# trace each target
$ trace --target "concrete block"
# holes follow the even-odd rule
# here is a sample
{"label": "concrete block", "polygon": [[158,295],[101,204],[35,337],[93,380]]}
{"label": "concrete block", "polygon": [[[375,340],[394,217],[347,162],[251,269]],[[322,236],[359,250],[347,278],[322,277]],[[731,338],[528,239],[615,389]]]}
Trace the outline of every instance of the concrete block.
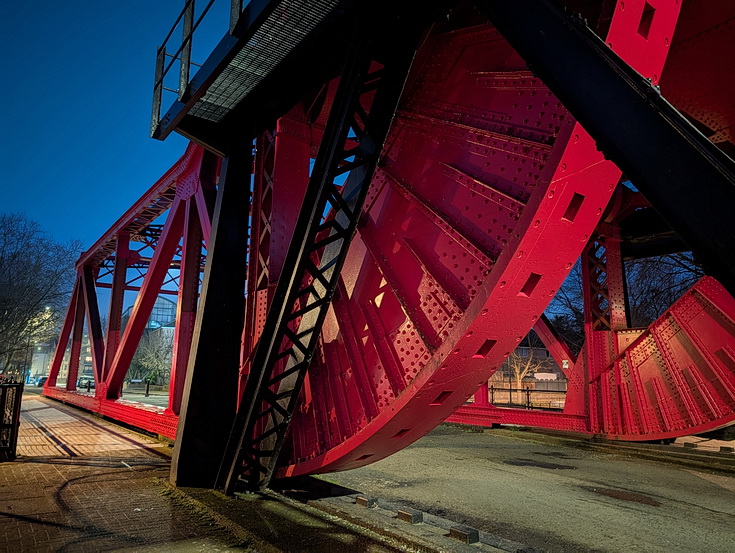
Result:
{"label": "concrete block", "polygon": [[684,443],[684,447],[687,448],[697,448],[697,444],[696,443],[688,442],[686,443]]}
{"label": "concrete block", "polygon": [[720,452],[723,453],[731,453],[735,452],[735,447],[729,446],[720,446]]}
{"label": "concrete block", "polygon": [[458,525],[450,528],[449,537],[468,544],[477,543],[479,540],[479,532],[477,529],[461,525]]}
{"label": "concrete block", "polygon": [[402,508],[397,511],[397,518],[405,522],[409,522],[411,524],[417,524],[423,522],[423,512],[408,508]]}
{"label": "concrete block", "polygon": [[362,495],[358,495],[356,498],[356,503],[357,505],[369,508],[373,508],[377,506],[377,499],[370,497]]}

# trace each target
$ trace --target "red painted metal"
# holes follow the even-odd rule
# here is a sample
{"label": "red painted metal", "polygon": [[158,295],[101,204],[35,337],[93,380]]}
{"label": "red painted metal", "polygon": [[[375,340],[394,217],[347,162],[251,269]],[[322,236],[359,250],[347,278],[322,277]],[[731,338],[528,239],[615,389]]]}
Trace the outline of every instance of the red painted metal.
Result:
{"label": "red painted metal", "polygon": [[[203,233],[201,223],[198,215],[199,205],[195,203],[190,203],[185,206],[185,213],[182,254],[180,269],[180,286],[179,286],[171,372],[169,386],[169,411],[178,415],[180,410],[188,361],[188,357],[194,332],[194,327],[199,289]],[[209,216],[207,220],[211,220],[211,215],[206,212]]]}
{"label": "red painted metal", "polygon": [[[408,445],[446,419],[473,424],[514,423],[636,440],[666,438],[720,426],[735,420],[735,301],[712,278],[706,278],[647,329],[628,329],[618,237],[614,225],[600,222],[620,179],[620,171],[601,156],[592,140],[491,25],[469,17],[467,25],[435,25],[419,52],[370,189],[366,205],[292,423],[290,440],[281,457],[281,476],[349,469],[376,461]],[[44,394],[173,438],[194,327],[203,247],[209,240],[216,167],[198,147],[192,147],[78,262],[79,275]],[[245,379],[291,236],[336,83],[329,82],[311,108],[296,107],[256,140],[247,296],[242,352],[241,387]],[[673,39],[675,73],[691,61],[678,47],[691,42],[696,24],[685,23],[686,35],[679,37],[679,2],[630,0],[616,4],[606,40],[614,50],[654,83],[669,84],[664,66]],[[496,408],[487,403],[487,381],[532,327],[567,374],[570,386],[563,414]],[[146,407],[119,399],[120,387],[157,295],[178,294],[177,326],[168,409]],[[587,346],[575,358],[542,314],[579,256],[585,253]],[[93,396],[74,389],[84,315],[93,330],[97,387]],[[106,340],[96,331],[94,284],[112,289]],[[121,336],[119,324],[124,292],[139,292],[128,325]],[[70,337],[72,344],[67,390],[55,386]],[[670,87],[692,103],[695,89],[672,77]],[[714,113],[724,100],[710,86],[707,109]],[[142,232],[169,211],[161,234]],[[634,208],[620,193],[615,198],[617,213]],[[144,241],[138,250],[130,249],[129,237]],[[728,127],[720,122],[711,128],[724,134]],[[475,392],[475,404],[463,404]],[[718,45],[713,31],[704,33]]]}
{"label": "red painted metal", "polygon": [[550,413],[525,410],[464,406],[450,420],[476,425],[516,424],[572,431],[624,440],[661,440],[715,429],[735,422],[735,301],[714,278],[706,277],[646,329],[622,329],[615,331],[590,330],[587,334],[586,360],[576,364],[572,373],[585,380],[585,387],[569,387],[564,413]]}
{"label": "red painted metal", "polygon": [[575,365],[577,361],[577,357],[570,349],[568,345],[558,333],[545,315],[542,315],[535,324],[533,328],[550,354],[567,378],[570,378],[572,374],[571,367]]}
{"label": "red painted metal", "polygon": [[248,270],[246,317],[243,337],[240,394],[244,392],[244,384],[250,371],[250,362],[264,325],[269,302],[275,290],[292,237],[294,228],[308,183],[313,138],[311,129],[306,120],[303,105],[298,105],[287,114],[276,122],[275,132],[267,131],[256,140],[255,171],[252,212],[250,258]]}
{"label": "red painted metal", "polygon": [[120,342],[124,295],[129,255],[129,244],[130,236],[128,232],[122,231],[117,234],[115,261],[111,288],[112,290],[108,315],[108,326],[105,344],[104,364],[102,374],[98,377],[98,381],[105,381],[110,372],[112,362]]}
{"label": "red painted metal", "polygon": [[50,365],[48,378],[44,386],[44,390],[57,387],[57,379],[65,355],[65,351],[74,327],[79,325],[75,325],[79,292],[79,279],[77,278],[70,297],[70,301],[59,336],[59,343],[64,344],[63,349],[57,348],[55,355]]}
{"label": "red painted metal", "polygon": [[84,308],[87,318],[87,331],[89,339],[93,370],[96,381],[101,381],[103,366],[104,344],[98,306],[96,291],[94,284],[94,268],[88,266],[84,266],[81,271],[82,293],[84,297]]}
{"label": "red painted metal", "polygon": [[151,261],[140,291],[133,306],[132,312],[111,365],[110,372],[98,388],[105,394],[107,399],[113,399],[119,397],[123,382],[130,364],[151,314],[158,292],[162,285],[183,232],[185,203],[177,196],[172,205],[157,247]]}
{"label": "red painted metal", "polygon": [[352,468],[385,457],[417,439],[447,417],[491,375],[538,319],[590,236],[619,178],[619,170],[604,161],[589,138],[490,25],[483,25],[430,36],[424,46],[397,115],[367,202],[366,213],[343,271],[343,283],[323,332],[319,356],[308,374],[311,389],[323,391],[304,403],[292,422],[293,445],[282,474],[298,474]]}
{"label": "red painted metal", "polygon": [[75,390],[78,373],[79,359],[82,347],[84,312],[84,304],[82,296],[82,281],[80,276],[75,287],[76,291],[76,308],[74,318],[74,322],[67,379],[65,390]]}
{"label": "red painted metal", "polygon": [[710,130],[703,129],[712,142],[735,142],[735,103],[732,98],[735,87],[735,4],[729,0],[688,0],[682,4],[682,15],[673,38],[671,50],[661,80],[662,94],[680,110],[706,126]]}
{"label": "red painted metal", "polygon": [[268,303],[269,294],[272,288],[269,276],[270,258],[271,224],[273,183],[275,178],[275,132],[265,131],[256,141],[253,193],[251,212],[250,240],[245,318],[241,350],[241,366],[239,386],[239,397],[243,392],[249,369],[250,358],[263,329]]}
{"label": "red painted metal", "polygon": [[676,437],[684,430],[690,434],[735,422],[735,301],[714,279],[705,278],[617,356],[592,383],[601,403],[599,433],[615,438],[621,437],[651,439]]}

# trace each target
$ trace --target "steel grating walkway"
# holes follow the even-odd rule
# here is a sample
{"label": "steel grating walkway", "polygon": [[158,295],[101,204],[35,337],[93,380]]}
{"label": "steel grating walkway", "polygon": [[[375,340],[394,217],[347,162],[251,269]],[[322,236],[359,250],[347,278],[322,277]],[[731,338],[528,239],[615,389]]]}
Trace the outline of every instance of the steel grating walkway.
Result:
{"label": "steel grating walkway", "polygon": [[193,107],[189,113],[194,116],[214,122],[220,121],[258,85],[286,56],[297,48],[301,42],[341,4],[340,0],[293,0],[280,2],[209,88],[202,98]]}

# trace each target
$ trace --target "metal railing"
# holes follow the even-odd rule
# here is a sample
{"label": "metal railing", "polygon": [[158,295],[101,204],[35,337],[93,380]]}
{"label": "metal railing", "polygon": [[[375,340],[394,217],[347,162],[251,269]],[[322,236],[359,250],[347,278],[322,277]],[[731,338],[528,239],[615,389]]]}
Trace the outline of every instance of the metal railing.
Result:
{"label": "metal railing", "polygon": [[[199,15],[195,16],[195,0],[185,0],[184,6],[165,38],[162,44],[157,50],[151,122],[151,135],[160,123],[163,95],[164,91],[176,94],[177,101],[185,101],[190,77],[191,65],[201,67],[201,64],[192,62],[192,54],[193,36],[217,0],[209,0]],[[228,33],[233,31],[238,21],[243,8],[243,0],[230,0],[229,21]],[[179,66],[177,87],[173,88],[165,86],[166,77],[178,61]],[[173,53],[168,51],[169,43],[179,26],[181,30],[181,42]]]}
{"label": "metal railing", "polygon": [[[563,409],[566,394],[566,390],[540,390],[532,389],[528,386],[524,388],[510,388],[489,386],[488,391],[490,404],[497,406],[508,407],[518,407],[528,409],[560,410]],[[556,395],[560,397],[558,401],[548,399],[548,395]],[[506,397],[507,401],[503,401]],[[545,399],[538,399],[542,397]]]}

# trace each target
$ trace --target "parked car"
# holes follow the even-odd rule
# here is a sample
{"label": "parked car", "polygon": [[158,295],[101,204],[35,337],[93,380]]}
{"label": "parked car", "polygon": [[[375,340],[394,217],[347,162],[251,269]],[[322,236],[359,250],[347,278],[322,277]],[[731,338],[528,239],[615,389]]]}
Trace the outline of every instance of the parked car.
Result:
{"label": "parked car", "polygon": [[35,379],[35,385],[39,387],[45,386],[44,385],[48,378],[47,376],[40,376]]}
{"label": "parked car", "polygon": [[77,389],[85,389],[88,387],[94,390],[95,385],[94,379],[89,377],[82,377],[77,380],[76,385]]}

